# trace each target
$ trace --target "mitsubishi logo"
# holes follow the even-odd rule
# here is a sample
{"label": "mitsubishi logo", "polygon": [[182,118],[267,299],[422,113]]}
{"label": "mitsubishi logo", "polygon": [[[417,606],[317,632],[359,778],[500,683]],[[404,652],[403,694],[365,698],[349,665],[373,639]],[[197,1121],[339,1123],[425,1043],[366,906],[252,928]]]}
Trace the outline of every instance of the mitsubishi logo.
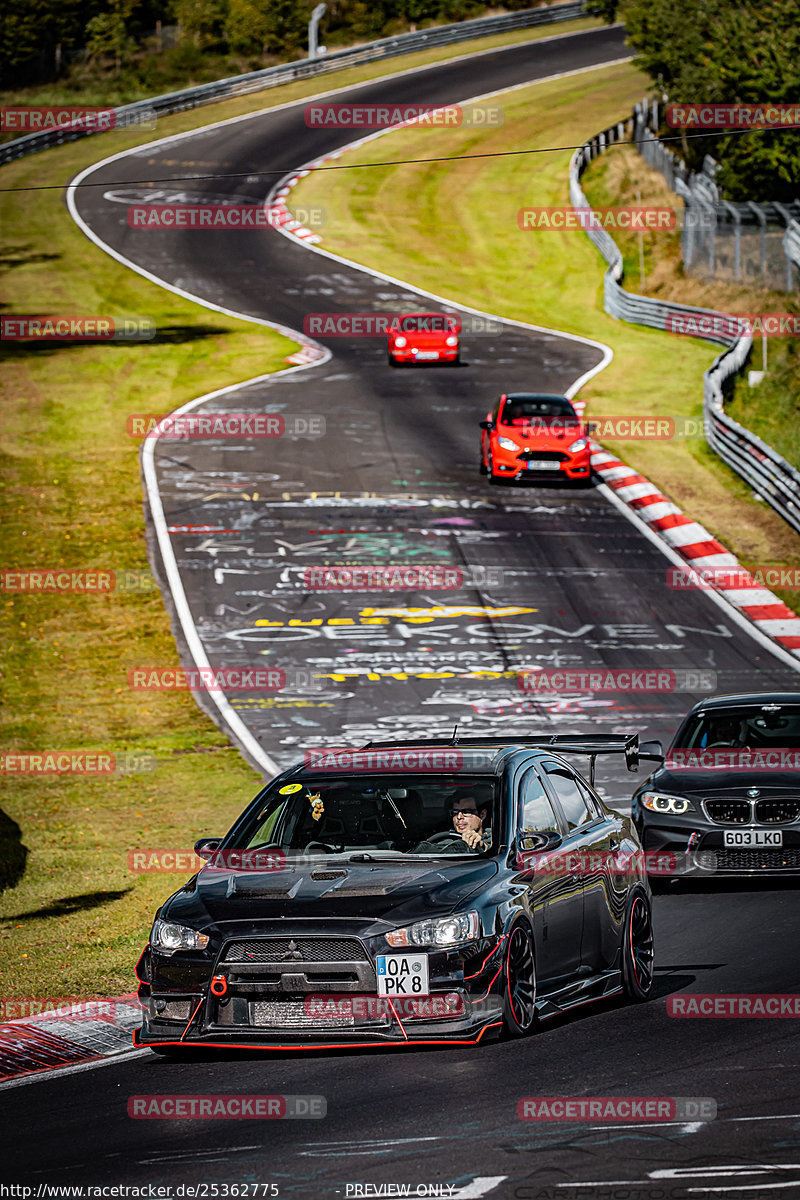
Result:
{"label": "mitsubishi logo", "polygon": [[287,950],[282,956],[282,960],[303,960],[304,957],[297,944],[294,940],[290,940]]}

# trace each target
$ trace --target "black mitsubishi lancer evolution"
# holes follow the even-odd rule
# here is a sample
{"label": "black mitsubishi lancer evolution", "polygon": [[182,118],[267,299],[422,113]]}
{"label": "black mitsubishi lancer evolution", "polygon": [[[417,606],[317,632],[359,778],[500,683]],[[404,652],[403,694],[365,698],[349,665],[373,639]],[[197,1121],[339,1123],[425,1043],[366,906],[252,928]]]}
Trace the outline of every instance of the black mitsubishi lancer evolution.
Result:
{"label": "black mitsubishi lancer evolution", "polygon": [[634,1002],[648,999],[653,983],[654,958],[650,892],[639,841],[632,821],[608,809],[592,786],[563,756],[589,755],[592,779],[599,754],[622,753],[630,770],[638,766],[638,737],[626,734],[510,740],[501,738],[371,744],[359,750],[312,755],[268,783],[223,838],[203,838],[194,848],[206,865],[160,907],[137,971],[144,1017],[134,1041],[165,1054],[180,1054],[189,1047],[302,1048],[373,1044],[478,1043],[490,1030],[510,1038],[527,1035],[537,1022],[589,1001],[617,994]]}

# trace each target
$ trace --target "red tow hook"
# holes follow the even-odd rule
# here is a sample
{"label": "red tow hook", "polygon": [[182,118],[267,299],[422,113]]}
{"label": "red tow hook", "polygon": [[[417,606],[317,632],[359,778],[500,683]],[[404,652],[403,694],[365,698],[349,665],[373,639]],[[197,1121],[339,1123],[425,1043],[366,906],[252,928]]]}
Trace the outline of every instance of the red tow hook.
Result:
{"label": "red tow hook", "polygon": [[226,995],[228,988],[228,983],[227,978],[223,975],[214,975],[211,980],[210,989],[213,994],[218,997],[222,997]]}

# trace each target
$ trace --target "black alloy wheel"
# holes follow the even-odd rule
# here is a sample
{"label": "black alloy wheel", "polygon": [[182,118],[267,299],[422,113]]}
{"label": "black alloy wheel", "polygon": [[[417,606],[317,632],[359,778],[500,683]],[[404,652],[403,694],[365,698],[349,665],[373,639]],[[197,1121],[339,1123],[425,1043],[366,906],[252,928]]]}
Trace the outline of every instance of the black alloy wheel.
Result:
{"label": "black alloy wheel", "polygon": [[506,1037],[517,1038],[527,1036],[534,1027],[536,1016],[535,1002],[536,992],[536,981],[532,933],[528,928],[520,924],[515,926],[510,932],[506,949],[505,979],[503,999],[503,1032]]}
{"label": "black alloy wheel", "polygon": [[631,900],[626,921],[622,951],[622,976],[624,993],[629,1000],[636,1002],[644,1001],[649,997],[654,981],[654,942],[651,907],[648,899],[642,892],[635,892]]}

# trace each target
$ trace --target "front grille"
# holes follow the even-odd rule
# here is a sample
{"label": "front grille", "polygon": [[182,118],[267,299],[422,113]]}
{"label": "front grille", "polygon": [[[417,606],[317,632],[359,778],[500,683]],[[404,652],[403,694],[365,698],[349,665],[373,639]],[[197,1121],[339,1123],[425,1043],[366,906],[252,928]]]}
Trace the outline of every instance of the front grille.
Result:
{"label": "front grille", "polygon": [[705,805],[707,813],[711,820],[717,823],[726,825],[741,824],[746,824],[750,822],[750,805],[747,801],[739,800],[706,800]]}
{"label": "front grille", "polygon": [[756,819],[763,823],[781,823],[795,821],[800,817],[800,801],[788,799],[782,800],[760,800],[755,805]]}
{"label": "front grille", "polygon": [[797,870],[800,866],[800,848],[768,849],[722,849],[715,850],[717,871],[766,871]]}
{"label": "front grille", "polygon": [[568,461],[570,455],[557,451],[550,451],[524,450],[518,456],[518,460],[527,462],[531,460],[552,461],[563,462]]}
{"label": "front grille", "polygon": [[290,970],[295,963],[300,967],[303,963],[324,962],[364,962],[369,960],[363,945],[356,938],[313,938],[300,936],[295,939],[280,937],[235,941],[226,948],[223,961],[227,963],[279,963]]}

